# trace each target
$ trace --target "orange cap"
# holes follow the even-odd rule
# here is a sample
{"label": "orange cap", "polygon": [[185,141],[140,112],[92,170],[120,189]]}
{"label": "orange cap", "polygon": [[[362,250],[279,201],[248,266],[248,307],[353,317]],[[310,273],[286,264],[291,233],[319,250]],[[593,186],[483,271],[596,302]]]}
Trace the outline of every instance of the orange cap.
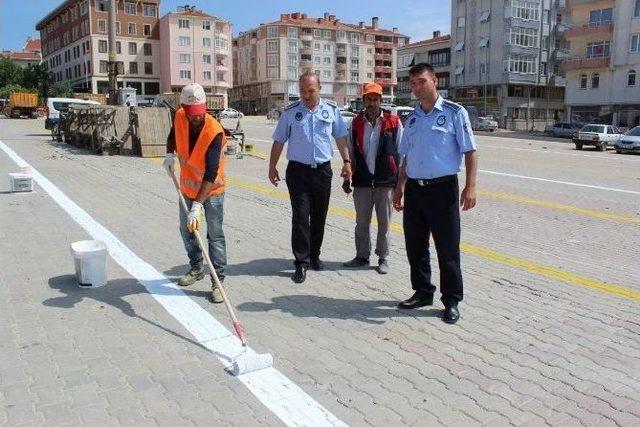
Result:
{"label": "orange cap", "polygon": [[372,93],[380,95],[382,98],[382,88],[379,84],[368,82],[363,84],[363,97],[368,94],[372,94]]}

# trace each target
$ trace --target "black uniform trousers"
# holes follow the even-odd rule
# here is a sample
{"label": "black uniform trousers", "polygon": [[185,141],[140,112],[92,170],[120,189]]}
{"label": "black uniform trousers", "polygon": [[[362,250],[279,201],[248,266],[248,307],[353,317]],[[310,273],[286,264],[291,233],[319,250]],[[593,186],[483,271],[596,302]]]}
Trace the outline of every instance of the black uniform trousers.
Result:
{"label": "black uniform trousers", "polygon": [[422,187],[414,180],[408,179],[405,188],[405,199],[403,215],[404,232],[407,255],[410,266],[411,283],[414,290],[422,290],[433,294],[436,288],[431,282],[431,274],[429,244],[429,236],[433,236],[437,253],[440,273],[440,288],[442,295],[441,301],[446,305],[455,304],[463,299],[463,283],[460,264],[460,232],[459,189],[457,175],[446,178],[440,178],[441,182],[432,182],[426,181]]}
{"label": "black uniform trousers", "polygon": [[292,208],[292,230],[291,241],[296,266],[302,265],[308,267],[311,259],[319,259],[323,237],[331,190],[332,171],[330,162],[319,164],[314,168],[308,165],[293,161],[289,161],[286,172],[286,182],[288,187]]}

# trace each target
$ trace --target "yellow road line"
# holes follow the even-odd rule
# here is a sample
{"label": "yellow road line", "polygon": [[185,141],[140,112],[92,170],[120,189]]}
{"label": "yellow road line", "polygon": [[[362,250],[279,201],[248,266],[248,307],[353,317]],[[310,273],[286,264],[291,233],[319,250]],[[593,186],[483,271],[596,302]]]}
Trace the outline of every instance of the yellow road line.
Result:
{"label": "yellow road line", "polygon": [[[636,301],[640,300],[640,292],[630,288],[585,277],[552,267],[503,254],[478,246],[463,242],[460,249],[467,254],[483,258],[550,278],[574,285],[595,290],[620,297]],[[238,178],[231,177],[227,179],[230,185],[280,199],[290,199],[286,191]],[[355,219],[355,210],[330,205],[329,210],[334,215],[350,219]],[[404,229],[400,223],[392,222],[389,229],[402,234]]]}

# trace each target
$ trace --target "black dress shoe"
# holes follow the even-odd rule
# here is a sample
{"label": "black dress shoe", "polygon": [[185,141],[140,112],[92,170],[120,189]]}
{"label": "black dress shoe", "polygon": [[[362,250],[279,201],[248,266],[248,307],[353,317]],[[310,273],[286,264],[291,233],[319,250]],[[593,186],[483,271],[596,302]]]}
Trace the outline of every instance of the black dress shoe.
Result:
{"label": "black dress shoe", "polygon": [[313,270],[317,271],[321,271],[324,270],[324,263],[319,259],[311,259],[310,262],[310,266]]}
{"label": "black dress shoe", "polygon": [[459,313],[457,306],[448,306],[447,308],[446,306],[442,316],[442,320],[446,323],[451,324],[455,324],[458,320],[460,316]]}
{"label": "black dress shoe", "polygon": [[297,266],[295,271],[293,275],[292,276],[292,280],[296,283],[303,283],[306,279],[306,275],[307,267],[305,266]]}
{"label": "black dress shoe", "polygon": [[404,309],[412,309],[427,306],[433,305],[433,293],[426,292],[421,290],[417,290],[411,298],[408,299],[399,303],[397,308]]}

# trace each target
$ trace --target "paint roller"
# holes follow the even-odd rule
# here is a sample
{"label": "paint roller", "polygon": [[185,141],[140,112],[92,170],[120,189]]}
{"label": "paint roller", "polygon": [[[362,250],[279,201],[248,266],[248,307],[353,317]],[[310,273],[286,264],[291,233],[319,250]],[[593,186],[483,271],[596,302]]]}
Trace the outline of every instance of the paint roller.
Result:
{"label": "paint roller", "polygon": [[[259,354],[248,348],[247,343],[246,335],[243,327],[236,317],[235,312],[219,279],[216,273],[206,248],[198,231],[194,229],[193,233],[202,252],[215,284],[221,292],[225,306],[232,321],[233,327],[243,346],[243,350],[239,355],[235,357],[230,367],[226,368],[229,372],[236,376],[259,370],[270,368],[273,364],[273,358],[271,354]],[[188,217],[189,212],[184,197],[181,192],[175,175],[170,169],[168,172],[171,177],[179,197],[180,205]]]}

